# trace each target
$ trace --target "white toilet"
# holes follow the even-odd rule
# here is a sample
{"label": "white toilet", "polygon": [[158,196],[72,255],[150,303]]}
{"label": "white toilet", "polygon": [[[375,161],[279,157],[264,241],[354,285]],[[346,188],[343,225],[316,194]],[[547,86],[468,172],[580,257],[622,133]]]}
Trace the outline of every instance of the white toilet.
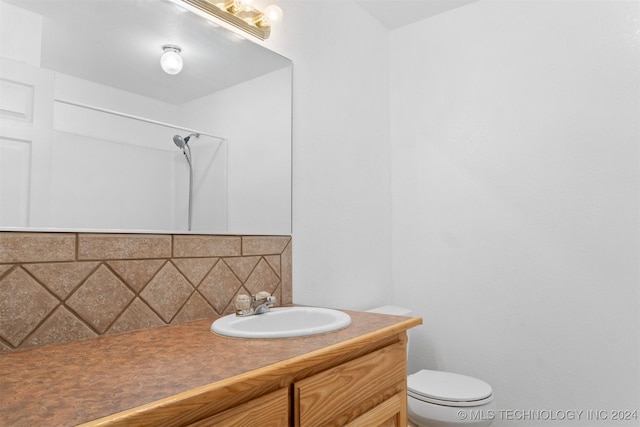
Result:
{"label": "white toilet", "polygon": [[[408,399],[408,418],[419,427],[487,427],[491,424],[496,413],[496,409],[491,386],[483,381],[468,376],[447,372],[428,370],[421,370],[407,377]],[[401,307],[387,305],[369,310],[369,312],[405,316],[411,316],[411,310]]]}

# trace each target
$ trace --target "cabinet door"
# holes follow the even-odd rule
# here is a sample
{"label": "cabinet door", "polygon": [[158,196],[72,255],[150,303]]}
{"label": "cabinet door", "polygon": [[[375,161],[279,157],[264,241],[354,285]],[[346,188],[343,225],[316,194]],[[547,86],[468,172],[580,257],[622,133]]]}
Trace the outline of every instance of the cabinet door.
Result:
{"label": "cabinet door", "polygon": [[295,408],[295,425],[301,427],[332,426],[345,426],[352,422],[354,426],[394,425],[394,423],[406,423],[406,350],[404,342],[400,342],[300,381],[294,384]]}
{"label": "cabinet door", "polygon": [[219,427],[279,427],[288,426],[290,422],[289,407],[289,393],[287,387],[252,400],[192,424],[189,427],[210,427],[214,426]]}

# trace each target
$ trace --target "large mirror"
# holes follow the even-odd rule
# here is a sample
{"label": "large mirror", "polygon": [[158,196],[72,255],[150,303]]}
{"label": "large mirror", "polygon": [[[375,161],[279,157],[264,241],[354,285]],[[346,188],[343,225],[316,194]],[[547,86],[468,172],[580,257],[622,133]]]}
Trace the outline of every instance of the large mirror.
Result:
{"label": "large mirror", "polygon": [[[232,234],[291,234],[291,97],[292,61],[181,7],[179,1],[161,0],[0,0],[0,229],[105,231]],[[160,60],[165,45],[179,46],[183,65],[182,71],[172,76],[161,69]]]}

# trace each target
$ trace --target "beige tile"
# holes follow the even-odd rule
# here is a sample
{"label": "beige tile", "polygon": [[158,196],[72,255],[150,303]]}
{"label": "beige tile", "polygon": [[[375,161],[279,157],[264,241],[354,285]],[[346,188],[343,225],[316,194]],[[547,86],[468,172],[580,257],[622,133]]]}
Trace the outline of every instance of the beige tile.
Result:
{"label": "beige tile", "polygon": [[165,325],[165,322],[139,298],[135,298],[134,300],[125,311],[113,324],[109,329],[107,333],[117,333],[136,330],[156,327]]}
{"label": "beige tile", "polygon": [[3,264],[5,265],[0,264],[0,278],[12,268],[14,266],[11,264]]}
{"label": "beige tile", "polygon": [[292,295],[293,290],[292,275],[292,241],[290,241],[285,249],[281,255],[281,280],[282,304],[293,304]]}
{"label": "beige tile", "polygon": [[48,292],[21,268],[13,270],[0,281],[0,324],[0,336],[16,348],[60,302]]}
{"label": "beige tile", "polygon": [[173,242],[173,256],[182,258],[187,257],[213,257],[236,256],[241,255],[241,237],[237,236],[218,236],[196,235],[175,235]]}
{"label": "beige tile", "polygon": [[211,269],[218,260],[218,258],[177,258],[172,260],[172,261],[180,271],[191,283],[195,287],[197,287],[201,281]]}
{"label": "beige tile", "polygon": [[273,269],[276,274],[280,277],[281,273],[281,256],[279,255],[269,255],[264,257],[264,258],[269,264]]}
{"label": "beige tile", "polygon": [[280,279],[265,260],[262,258],[258,264],[244,284],[244,287],[253,294],[255,294],[261,291],[265,291],[272,293],[280,283]]}
{"label": "beige tile", "polygon": [[227,264],[240,280],[244,282],[260,260],[260,257],[256,256],[249,257],[242,257],[224,258],[223,261]]}
{"label": "beige tile", "polygon": [[171,262],[167,262],[159,272],[145,288],[140,295],[147,304],[168,324],[193,293],[194,289],[187,280],[177,269]]}
{"label": "beige tile", "polygon": [[62,261],[73,261],[75,258],[75,249],[76,235],[72,233],[41,233],[19,232],[0,232],[0,263],[35,262]]}
{"label": "beige tile", "polygon": [[20,348],[26,348],[44,345],[57,344],[89,338],[97,336],[89,327],[73,315],[65,308],[60,305],[45,321],[36,331],[27,338]]}
{"label": "beige tile", "polygon": [[85,260],[109,260],[132,259],[169,258],[171,255],[171,235],[126,234],[78,234],[78,259]]}
{"label": "beige tile", "polygon": [[72,309],[100,333],[104,333],[113,322],[131,301],[134,297],[133,292],[105,266],[101,265],[67,301],[67,305]]}
{"label": "beige tile", "polygon": [[172,323],[181,323],[194,320],[215,317],[217,314],[214,310],[198,292],[194,292],[192,295],[172,321]]}
{"label": "beige tile", "polygon": [[[104,333],[114,333],[159,326],[169,322],[176,323],[233,313],[235,296],[240,293],[255,293],[261,290],[269,291],[278,298],[278,304],[292,303],[292,263],[291,238],[287,236],[237,236],[113,234],[81,233],[77,235],[79,259],[88,261],[76,261],[76,233],[63,233],[0,232],[0,342],[0,353],[22,348],[82,339]],[[53,296],[67,300],[68,310]],[[168,261],[171,255],[178,257]]]}
{"label": "beige tile", "polygon": [[42,284],[57,295],[61,299],[65,299],[82,281],[86,279],[89,275],[97,266],[99,262],[66,262],[64,263],[26,264],[22,266],[28,271]]}
{"label": "beige tile", "polygon": [[131,261],[108,261],[107,264],[136,292],[140,292],[160,269],[167,260],[133,260]]}
{"label": "beige tile", "polygon": [[242,236],[242,256],[257,255],[280,255],[290,240],[290,236]]}
{"label": "beige tile", "polygon": [[198,288],[199,291],[213,308],[215,309],[217,313],[222,313],[242,284],[225,263],[219,261],[207,276],[203,280]]}

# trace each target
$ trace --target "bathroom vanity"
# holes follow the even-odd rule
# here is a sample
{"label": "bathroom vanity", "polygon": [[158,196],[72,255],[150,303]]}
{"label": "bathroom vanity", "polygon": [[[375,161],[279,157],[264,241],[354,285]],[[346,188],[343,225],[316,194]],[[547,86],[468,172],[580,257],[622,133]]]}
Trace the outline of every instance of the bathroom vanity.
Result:
{"label": "bathroom vanity", "polygon": [[274,339],[241,339],[218,336],[208,330],[213,319],[209,319],[9,353],[0,355],[0,421],[12,426],[53,425],[120,426],[131,425],[202,426],[391,426],[406,425],[406,330],[420,324],[422,319],[371,313],[349,311],[352,321],[351,326],[338,331],[305,337]]}

